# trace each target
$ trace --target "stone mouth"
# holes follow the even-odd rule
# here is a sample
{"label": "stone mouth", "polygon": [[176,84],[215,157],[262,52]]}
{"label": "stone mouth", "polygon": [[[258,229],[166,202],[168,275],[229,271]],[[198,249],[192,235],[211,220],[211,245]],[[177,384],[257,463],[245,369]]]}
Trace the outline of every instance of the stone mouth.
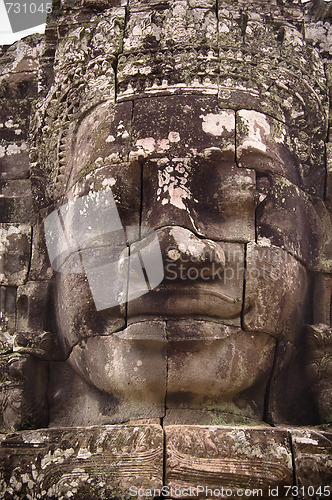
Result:
{"label": "stone mouth", "polygon": [[174,286],[167,285],[151,291],[147,294],[133,300],[128,303],[128,318],[143,316],[186,317],[199,317],[218,320],[227,320],[240,318],[242,312],[246,313],[249,309],[242,311],[243,305],[243,297],[233,297],[227,293],[215,287],[199,286],[179,286],[178,284]]}

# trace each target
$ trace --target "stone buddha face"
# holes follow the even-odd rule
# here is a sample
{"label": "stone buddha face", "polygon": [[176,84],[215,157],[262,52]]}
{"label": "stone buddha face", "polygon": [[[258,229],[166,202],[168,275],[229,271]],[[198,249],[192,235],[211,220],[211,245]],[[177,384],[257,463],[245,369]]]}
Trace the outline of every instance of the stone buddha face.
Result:
{"label": "stone buddha face", "polygon": [[[306,268],[315,259],[310,244],[317,236],[315,224],[304,228],[305,220],[314,220],[315,212],[310,196],[306,193],[293,145],[294,138],[286,125],[264,114],[250,110],[220,109],[215,96],[175,95],[162,97],[148,96],[115,104],[105,102],[84,115],[72,128],[69,136],[71,151],[67,159],[71,172],[62,206],[72,207],[78,199],[85,200],[81,208],[90,213],[84,231],[69,210],[64,229],[78,243],[55,278],[56,311],[60,337],[70,365],[89,385],[114,398],[109,421],[165,416],[165,412],[204,414],[208,408],[217,407],[258,420],[266,419],[266,404],[274,407],[283,371],[300,341],[307,296],[308,276]],[[112,206],[115,222],[107,208],[110,199]]]}

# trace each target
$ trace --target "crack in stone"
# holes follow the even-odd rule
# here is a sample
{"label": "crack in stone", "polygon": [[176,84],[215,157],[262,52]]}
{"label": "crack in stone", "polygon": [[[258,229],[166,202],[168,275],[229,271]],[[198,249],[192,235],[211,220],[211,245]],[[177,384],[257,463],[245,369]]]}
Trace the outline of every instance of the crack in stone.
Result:
{"label": "crack in stone", "polygon": [[[292,435],[290,431],[288,431],[288,436],[289,444],[292,458],[292,462],[293,482],[293,486],[296,487],[297,487],[297,478],[296,469],[295,456],[293,442]],[[293,500],[297,500],[298,498],[298,496],[297,495],[293,495]]]}

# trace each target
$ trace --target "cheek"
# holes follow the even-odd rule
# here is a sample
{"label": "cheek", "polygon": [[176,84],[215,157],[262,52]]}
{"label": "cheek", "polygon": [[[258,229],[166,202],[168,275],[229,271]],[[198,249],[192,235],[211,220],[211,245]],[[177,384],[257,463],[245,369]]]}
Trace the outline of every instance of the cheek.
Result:
{"label": "cheek", "polygon": [[265,246],[261,244],[249,243],[247,247],[246,262],[247,260],[245,291],[245,309],[247,313],[244,317],[244,326],[246,331],[262,331],[280,339],[284,338],[291,342],[294,342],[302,327],[307,306],[306,301],[309,282],[306,268],[294,257],[284,250],[275,246]]}
{"label": "cheek", "polygon": [[89,286],[88,281],[85,275],[73,274],[57,273],[54,286],[56,315],[59,337],[66,354],[69,354],[73,346],[79,342],[84,338],[95,336],[108,335],[123,327],[125,323],[124,318],[124,312],[119,306],[106,311],[97,312]]}

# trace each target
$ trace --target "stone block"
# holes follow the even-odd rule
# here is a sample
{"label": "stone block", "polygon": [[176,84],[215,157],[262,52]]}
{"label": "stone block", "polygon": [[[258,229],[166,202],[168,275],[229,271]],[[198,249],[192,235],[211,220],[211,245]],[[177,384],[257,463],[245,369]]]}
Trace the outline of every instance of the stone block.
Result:
{"label": "stone block", "polygon": [[[198,9],[190,0],[174,1],[169,2],[168,9],[160,8],[155,4],[155,10],[151,11],[151,4],[147,9],[143,2],[133,0],[129,2],[129,16],[126,28],[124,40],[124,53],[133,52],[143,52],[155,49],[159,50],[164,49],[173,49],[178,46],[185,47],[198,47],[207,46],[217,48],[217,18],[212,5],[200,4]],[[159,4],[163,5],[161,1]]]}
{"label": "stone block", "polygon": [[331,233],[331,219],[322,200],[309,196],[295,185],[281,177],[273,177],[269,179],[263,178],[257,180],[257,188],[261,201],[256,210],[258,241],[269,241],[273,245],[283,248],[303,262],[311,269],[329,273],[332,265],[329,256],[332,252]]}
{"label": "stone block", "polygon": [[34,209],[33,208],[32,197],[28,196],[23,198],[0,198],[0,210],[2,222],[7,223],[22,223],[26,224],[33,223],[35,219]]}
{"label": "stone block", "polygon": [[311,138],[303,131],[300,136],[298,131],[267,115],[253,110],[240,110],[237,114],[237,160],[240,167],[252,168],[260,174],[266,175],[270,174],[284,177],[292,183],[316,196],[323,196],[325,179],[324,156],[324,150],[316,151],[312,172],[310,168],[310,161],[314,154],[312,148],[317,146],[311,143]]}
{"label": "stone block", "polygon": [[171,426],[165,426],[166,444],[166,475],[165,479],[167,487],[179,492],[178,498],[185,498],[189,488],[204,484],[203,491],[195,491],[195,498],[213,498],[213,490],[219,490],[219,497],[237,499],[241,497],[246,489],[256,491],[256,495],[265,498],[269,498],[269,491],[273,489],[279,491],[275,498],[286,498],[284,486],[293,485],[292,456],[287,431],[268,428],[246,428],[207,426]]}
{"label": "stone block", "polygon": [[329,498],[331,493],[332,483],[332,456],[331,452],[332,446],[332,436],[330,432],[318,431],[311,429],[291,429],[290,431],[294,456],[294,461],[296,482],[296,486],[299,488],[298,493],[299,498],[306,500],[313,498]]}
{"label": "stone block", "polygon": [[[117,78],[118,84],[118,100],[121,101],[132,97],[152,95],[171,96],[176,92],[209,95],[217,95],[218,89],[218,50],[209,47],[196,47],[176,48],[173,50],[157,50],[153,52],[126,53],[121,55],[119,59]],[[164,67],[161,73],[160,67]]]}
{"label": "stone block", "polygon": [[[0,178],[1,180],[14,179],[24,179],[28,178],[29,174],[29,155],[27,151],[23,151],[23,152],[19,149],[17,153],[11,155],[5,154],[4,155],[0,154],[0,168],[1,166]],[[6,148],[8,146],[1,146]],[[6,153],[6,150],[3,152]]]}
{"label": "stone block", "polygon": [[[141,199],[141,165],[137,162],[132,163],[128,162],[116,162],[112,163],[110,159],[106,158],[104,164],[96,169],[93,174],[78,181],[67,193],[61,200],[61,207],[67,203],[76,203],[79,197],[85,197],[86,205],[87,209],[86,216],[94,219],[91,225],[91,232],[95,234],[101,233],[102,228],[105,226],[104,215],[105,207],[109,203],[115,202],[113,218],[113,222],[119,217],[124,230],[130,232],[126,238],[129,244],[139,238],[139,234]],[[79,217],[73,204],[73,222],[66,229],[76,235],[79,233],[78,223]],[[108,229],[103,231],[105,239],[108,232],[108,244],[110,240],[115,247],[115,230],[109,225]],[[97,247],[97,238],[92,239],[91,235],[87,233],[81,235],[81,241],[77,241],[82,247],[84,238],[86,237],[91,239],[91,247]],[[99,197],[98,192],[104,193]],[[121,147],[121,142],[119,146],[119,150]],[[101,164],[103,161],[99,158]],[[73,237],[68,235],[69,239]]]}
{"label": "stone block", "polygon": [[17,294],[17,331],[20,332],[40,333],[48,330],[54,319],[50,313],[52,300],[51,299],[51,290],[50,283],[46,281],[27,281],[24,285],[19,286]]}
{"label": "stone block", "polygon": [[[232,413],[228,406],[232,407],[232,400],[235,405],[241,400],[239,413],[244,415],[248,414],[258,421],[263,419],[263,401],[273,359],[275,343],[274,339],[263,333],[253,335],[246,333],[235,327],[218,325],[213,323],[188,321],[171,321],[167,323],[168,341],[168,354],[167,391],[166,404],[167,408],[194,408],[207,410],[218,406],[227,413]],[[249,395],[249,401],[244,392],[254,386],[257,393]]]}
{"label": "stone block", "polygon": [[7,432],[15,430],[45,427],[48,423],[48,407],[46,393],[47,393],[48,371],[46,362],[25,354],[16,353],[0,355],[0,374],[2,382],[0,390],[0,413],[1,417],[0,426],[3,431]]}
{"label": "stone block", "polygon": [[23,72],[21,73],[12,73],[4,74],[0,79],[0,95],[1,99],[11,99],[16,100],[20,99],[33,98],[37,95],[37,80],[36,73]]}
{"label": "stone block", "polygon": [[36,431],[15,433],[1,438],[1,476],[0,491],[4,498],[23,496],[38,498],[68,498],[79,499],[130,498],[130,491],[142,491],[147,493],[139,497],[145,499],[153,497],[147,492],[162,488],[163,474],[163,429],[157,425],[120,425],[114,426],[48,429],[44,429]]}
{"label": "stone block", "polygon": [[[128,158],[130,143],[132,108],[132,102],[119,103],[114,106],[109,101],[99,105],[81,121],[78,128],[73,135],[69,135],[61,148],[59,161],[61,172],[65,172],[67,163],[73,164],[68,182],[68,186],[72,186],[78,181],[103,167],[110,169],[109,173],[111,178],[113,177],[112,168],[120,170],[119,164],[123,165],[123,169],[126,173],[126,166],[124,163]],[[75,148],[72,148],[72,142],[75,142]],[[102,182],[102,173],[99,177]],[[89,176],[86,182],[88,183]]]}
{"label": "stone block", "polygon": [[[7,96],[1,100],[3,104],[0,113],[0,141],[14,142],[20,140],[26,140],[28,133],[31,108],[31,100],[27,99],[19,99],[9,100]],[[1,79],[0,81],[0,90],[1,88]]]}
{"label": "stone block", "polygon": [[17,286],[23,283],[27,278],[30,260],[31,244],[31,226],[22,224],[0,224],[0,284],[3,285]]}
{"label": "stone block", "polygon": [[0,335],[1,351],[5,353],[12,350],[12,336],[16,329],[16,298],[17,288],[14,286],[0,286]]}
{"label": "stone block", "polygon": [[332,328],[329,328],[329,325],[319,324],[306,326],[306,374],[308,378],[308,383],[312,397],[315,403],[315,409],[318,415],[320,423],[332,424],[332,389],[331,385],[332,377]]}
{"label": "stone block", "polygon": [[164,322],[146,322],[132,325],[122,331],[113,333],[112,335],[87,338],[74,346],[69,358],[69,363],[78,374],[88,383],[113,396],[117,403],[112,414],[113,419],[129,420],[131,418],[150,418],[163,416],[165,399],[167,363],[166,354],[166,336]]}
{"label": "stone block", "polygon": [[286,251],[273,245],[264,246],[250,243],[247,248],[247,260],[244,308],[246,312],[243,319],[244,329],[248,331],[262,331],[270,334],[277,338],[284,338],[293,343],[299,334],[299,329],[302,325],[306,306],[305,302],[308,283],[307,272],[303,265]]}

